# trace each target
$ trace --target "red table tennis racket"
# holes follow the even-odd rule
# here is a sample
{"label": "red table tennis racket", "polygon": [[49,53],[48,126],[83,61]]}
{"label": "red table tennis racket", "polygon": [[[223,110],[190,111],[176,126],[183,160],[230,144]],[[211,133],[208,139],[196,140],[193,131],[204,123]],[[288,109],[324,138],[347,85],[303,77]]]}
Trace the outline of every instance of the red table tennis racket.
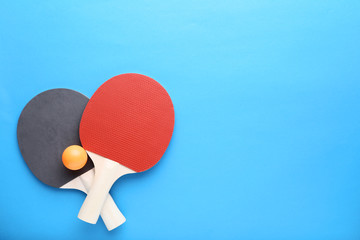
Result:
{"label": "red table tennis racket", "polygon": [[90,99],[81,118],[79,133],[82,145],[88,153],[95,165],[95,176],[90,190],[81,208],[78,217],[82,220],[94,224],[96,223],[107,195],[113,184],[118,178],[126,174],[145,171],[154,166],[161,158],[168,146],[173,133],[174,123],[174,109],[170,96],[160,84],[151,78],[143,75],[130,73],[116,76],[101,85]]}

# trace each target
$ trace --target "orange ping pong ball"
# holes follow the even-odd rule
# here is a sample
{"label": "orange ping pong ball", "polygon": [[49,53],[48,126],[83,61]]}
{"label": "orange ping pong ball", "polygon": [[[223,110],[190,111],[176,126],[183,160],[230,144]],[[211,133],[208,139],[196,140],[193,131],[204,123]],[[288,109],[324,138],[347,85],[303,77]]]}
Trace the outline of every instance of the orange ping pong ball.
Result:
{"label": "orange ping pong ball", "polygon": [[62,159],[64,166],[71,170],[78,170],[85,166],[88,157],[86,152],[81,146],[75,145],[71,145],[65,149],[62,155]]}

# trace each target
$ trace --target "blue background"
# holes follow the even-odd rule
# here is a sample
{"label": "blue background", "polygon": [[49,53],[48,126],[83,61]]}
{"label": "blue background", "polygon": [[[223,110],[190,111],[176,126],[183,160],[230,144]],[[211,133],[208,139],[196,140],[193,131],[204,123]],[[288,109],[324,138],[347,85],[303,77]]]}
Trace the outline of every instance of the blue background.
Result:
{"label": "blue background", "polygon": [[[250,239],[255,240],[310,239],[360,239],[360,44],[360,1],[286,1],[230,1],[226,0],[174,1],[67,1],[2,1],[0,11],[0,141],[2,151],[0,182],[0,239],[162,239]],[[23,161],[17,146],[16,127],[18,117],[25,104],[38,93],[51,88],[70,88],[91,96],[100,84],[113,76],[129,72],[141,73],[154,78],[166,88],[173,100],[176,114],[175,132],[167,152],[156,167],[145,173],[124,177],[115,184],[111,193],[127,219],[126,224],[109,233],[101,221],[96,225],[85,224],[76,217],[84,197],[81,192],[55,189],[40,183],[31,173]]]}

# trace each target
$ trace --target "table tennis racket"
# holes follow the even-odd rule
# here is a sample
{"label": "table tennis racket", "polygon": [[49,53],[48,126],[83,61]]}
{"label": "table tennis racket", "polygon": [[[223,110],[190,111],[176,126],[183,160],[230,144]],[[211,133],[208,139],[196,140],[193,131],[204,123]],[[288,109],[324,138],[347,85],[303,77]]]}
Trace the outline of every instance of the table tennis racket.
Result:
{"label": "table tennis racket", "polygon": [[174,108],[170,97],[166,90],[157,82],[151,78],[143,75],[130,73],[116,76],[101,85],[90,99],[85,109],[81,119],[79,131],[82,145],[95,164],[95,177],[90,190],[80,210],[78,217],[82,220],[92,224],[96,223],[107,194],[115,181],[120,177],[126,174],[142,172],[154,166],[160,159],[167,148],[173,133],[174,123]]}
{"label": "table tennis racket", "polygon": [[[87,193],[94,177],[93,163],[90,160],[81,170],[72,171],[66,168],[62,162],[62,153],[69,145],[80,145],[79,132],[79,125],[82,114],[85,107],[88,102],[88,98],[80,93],[69,89],[53,89],[41,93],[34,97],[24,108],[18,120],[17,131],[18,144],[22,155],[26,163],[34,175],[41,181],[46,184],[56,188],[69,189],[77,189]],[[125,222],[125,218],[117,208],[111,196],[107,194],[105,203],[101,213],[103,220],[109,231],[117,227]]]}

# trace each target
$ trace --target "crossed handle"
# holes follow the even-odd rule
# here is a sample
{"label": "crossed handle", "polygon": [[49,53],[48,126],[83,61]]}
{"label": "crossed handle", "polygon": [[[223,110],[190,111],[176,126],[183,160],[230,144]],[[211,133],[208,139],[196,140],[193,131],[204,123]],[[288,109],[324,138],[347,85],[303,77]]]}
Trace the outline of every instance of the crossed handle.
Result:
{"label": "crossed handle", "polygon": [[128,173],[133,173],[135,172],[111,160],[102,157],[98,155],[88,151],[89,156],[93,160],[95,167],[95,173],[94,180],[91,186],[91,188],[82,206],[78,215],[78,218],[86,222],[94,224],[97,222],[98,218],[106,200],[109,192],[114,182],[120,177]]}
{"label": "crossed handle", "polygon": [[[108,230],[110,231],[114,229],[124,223],[126,220],[125,218],[117,207],[109,193],[106,197],[103,208],[101,210],[101,216]],[[89,192],[94,179],[94,169],[90,169],[88,174],[84,174],[79,177],[81,181],[84,186],[87,193]]]}

